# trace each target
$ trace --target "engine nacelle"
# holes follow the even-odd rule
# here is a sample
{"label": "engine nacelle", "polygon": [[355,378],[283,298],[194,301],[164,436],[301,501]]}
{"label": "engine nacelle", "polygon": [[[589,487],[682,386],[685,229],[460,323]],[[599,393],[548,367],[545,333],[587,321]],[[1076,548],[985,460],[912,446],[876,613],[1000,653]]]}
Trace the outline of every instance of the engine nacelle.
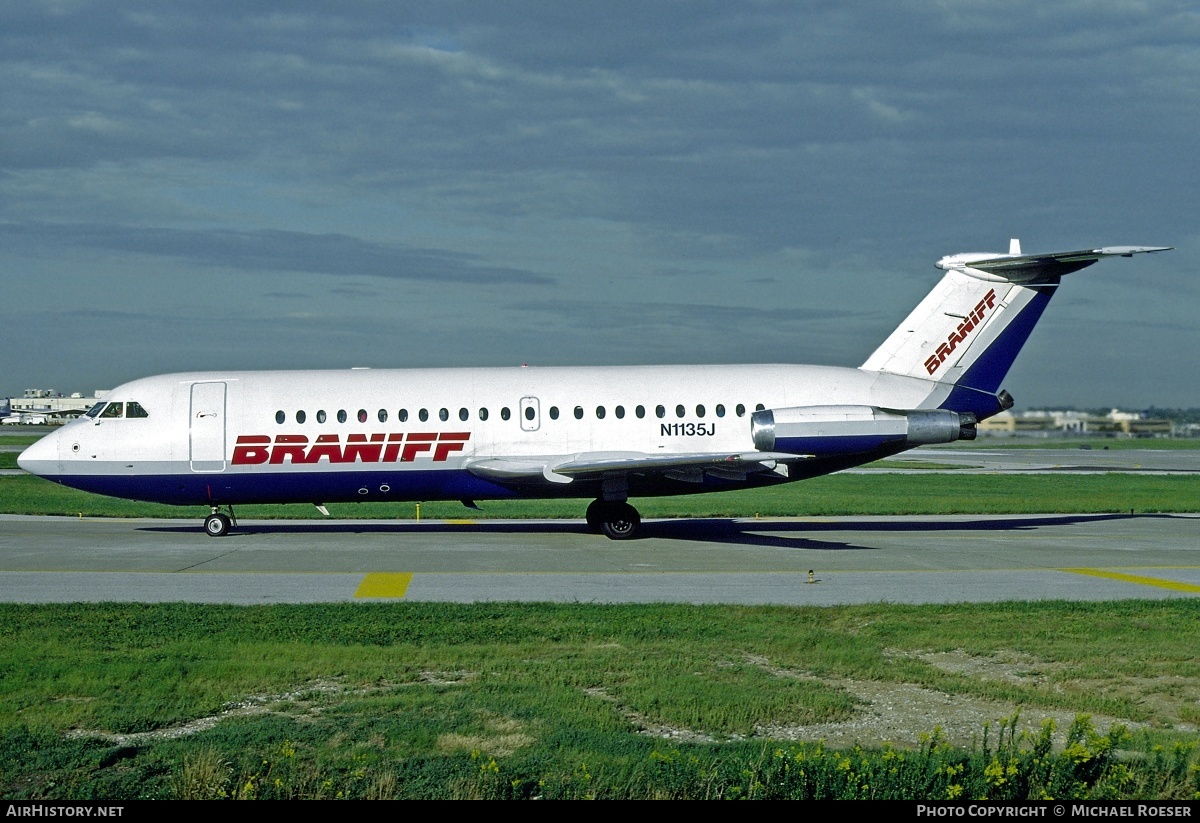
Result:
{"label": "engine nacelle", "polygon": [[806,406],[757,411],[750,417],[754,445],[758,450],[822,456],[867,453],[884,447],[901,445],[906,447],[975,439],[977,422],[974,414],[937,409],[929,410],[890,410],[867,406]]}

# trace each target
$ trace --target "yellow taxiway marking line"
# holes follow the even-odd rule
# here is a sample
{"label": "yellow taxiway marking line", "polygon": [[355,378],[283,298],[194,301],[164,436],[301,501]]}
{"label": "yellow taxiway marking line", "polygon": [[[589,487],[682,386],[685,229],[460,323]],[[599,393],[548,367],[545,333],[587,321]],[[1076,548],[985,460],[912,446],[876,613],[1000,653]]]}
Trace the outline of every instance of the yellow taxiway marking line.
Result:
{"label": "yellow taxiway marking line", "polygon": [[354,594],[354,598],[403,598],[413,577],[413,573],[368,573],[363,578]]}
{"label": "yellow taxiway marking line", "polygon": [[477,525],[477,521],[468,519],[449,519],[442,522],[448,525]]}
{"label": "yellow taxiway marking line", "polygon": [[1190,584],[1172,580],[1093,569],[1081,568],[1065,568],[1060,571],[1121,581],[1178,591],[1191,592],[1200,592],[1200,585]]}

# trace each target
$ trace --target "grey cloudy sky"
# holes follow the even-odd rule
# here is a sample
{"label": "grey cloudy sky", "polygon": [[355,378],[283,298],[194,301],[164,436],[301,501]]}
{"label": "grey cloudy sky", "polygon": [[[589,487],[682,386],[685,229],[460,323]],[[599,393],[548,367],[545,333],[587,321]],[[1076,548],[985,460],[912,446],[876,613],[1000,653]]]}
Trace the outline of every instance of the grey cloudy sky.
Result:
{"label": "grey cloudy sky", "polygon": [[1200,406],[1197,153],[1200,126],[1200,9],[1185,2],[967,2],[435,2],[59,2],[0,4],[0,321],[5,331],[0,394],[35,387],[88,392],[149,374],[190,369],[777,362],[859,365],[937,280],[933,260],[949,252],[1006,250],[1010,236],[1032,251],[1130,244],[1177,246],[1175,253],[1101,263],[1067,279],[1005,384],[1022,407],[1039,404]]}

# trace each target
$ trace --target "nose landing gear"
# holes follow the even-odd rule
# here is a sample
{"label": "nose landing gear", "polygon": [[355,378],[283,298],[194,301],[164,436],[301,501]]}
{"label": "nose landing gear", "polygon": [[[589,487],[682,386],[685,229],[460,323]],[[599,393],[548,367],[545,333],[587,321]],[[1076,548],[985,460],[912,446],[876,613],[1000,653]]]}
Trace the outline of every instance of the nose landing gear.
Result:
{"label": "nose landing gear", "polygon": [[227,535],[231,529],[237,527],[237,522],[231,505],[226,507],[228,514],[222,513],[219,506],[211,506],[211,513],[204,521],[205,533],[212,537],[222,537]]}

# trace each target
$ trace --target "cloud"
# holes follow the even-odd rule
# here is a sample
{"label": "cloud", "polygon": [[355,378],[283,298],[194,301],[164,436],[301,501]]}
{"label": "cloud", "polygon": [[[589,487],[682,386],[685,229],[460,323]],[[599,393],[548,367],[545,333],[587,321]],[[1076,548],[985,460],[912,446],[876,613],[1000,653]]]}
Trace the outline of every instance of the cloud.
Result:
{"label": "cloud", "polygon": [[[292,291],[320,296],[318,335],[338,363],[362,350],[363,313],[401,310],[442,342],[419,357],[463,364],[473,351],[504,361],[535,347],[562,362],[685,360],[779,351],[805,312],[786,307],[887,306],[917,298],[941,253],[1001,248],[1016,235],[1032,250],[1114,243],[1178,245],[1180,261],[1155,270],[1155,289],[1190,295],[1195,190],[1190,177],[1200,103],[1200,18],[1191,2],[1066,2],[712,3],[500,4],[463,0],[435,4],[240,2],[105,3],[82,1],[0,5],[0,272],[33,271],[66,298],[176,313],[247,312],[211,294],[164,294],[156,285],[201,278],[263,297],[270,311],[293,312]],[[1132,322],[1152,327],[1186,300],[1155,310],[1157,295],[1133,278],[1098,276],[1113,287],[1075,309],[1083,336],[1057,355],[1064,369],[1082,371],[1114,301]],[[823,337],[816,358],[840,362],[878,322],[853,315],[805,317]],[[1200,375],[1186,363],[1154,401],[1186,406]],[[431,309],[440,283],[462,286],[451,312]],[[1172,323],[1158,345],[1181,352],[1191,341]],[[1145,358],[1133,349],[1112,352],[1124,374]],[[157,346],[139,350],[139,372],[156,370]],[[69,351],[37,367],[69,368]],[[1067,384],[1046,378],[1040,387],[1051,394]],[[336,294],[323,281],[343,277]]]}
{"label": "cloud", "polygon": [[96,224],[0,223],[0,235],[12,243],[30,246],[72,246],[83,249],[166,258],[196,265],[237,269],[248,272],[292,271],[339,276],[363,275],[384,278],[443,281],[484,285],[553,285],[553,278],[527,271],[484,265],[473,255],[374,242],[337,234],[316,235],[289,231],[188,230],[156,227],[131,227]]}

